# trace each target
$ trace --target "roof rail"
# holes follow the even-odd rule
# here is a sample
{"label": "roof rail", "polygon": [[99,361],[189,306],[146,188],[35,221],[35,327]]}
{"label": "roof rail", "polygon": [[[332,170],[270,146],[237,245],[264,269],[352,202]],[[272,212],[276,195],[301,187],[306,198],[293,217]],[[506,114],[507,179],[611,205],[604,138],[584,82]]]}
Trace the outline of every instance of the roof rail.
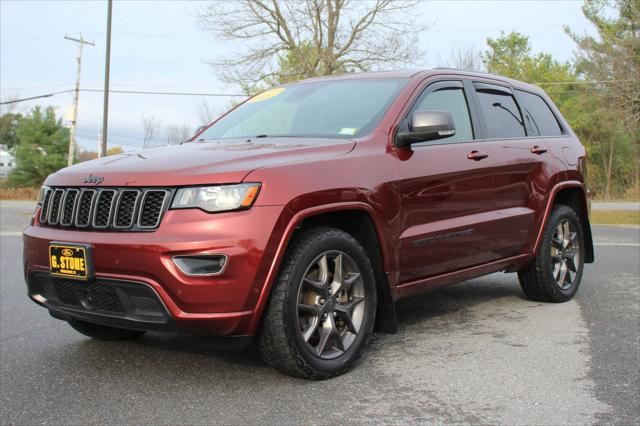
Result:
{"label": "roof rail", "polygon": [[444,70],[455,71],[472,73],[477,74],[482,74],[492,76],[496,76],[500,77],[507,78],[507,77],[497,75],[489,72],[483,71],[476,71],[468,70],[452,67],[434,67],[436,68],[432,68],[432,70]]}

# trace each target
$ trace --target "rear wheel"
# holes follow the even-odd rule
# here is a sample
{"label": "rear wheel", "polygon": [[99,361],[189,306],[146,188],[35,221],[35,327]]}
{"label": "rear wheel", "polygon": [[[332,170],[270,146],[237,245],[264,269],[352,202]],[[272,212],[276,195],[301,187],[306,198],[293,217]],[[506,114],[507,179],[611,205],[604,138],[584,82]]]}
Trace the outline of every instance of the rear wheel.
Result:
{"label": "rear wheel", "polygon": [[577,291],[580,283],[584,265],[584,238],[580,219],[572,209],[563,205],[556,205],[553,209],[547,222],[534,262],[518,273],[521,286],[526,296],[533,300],[549,302],[564,302],[570,300]]}
{"label": "rear wheel", "polygon": [[260,329],[259,348],[264,360],[281,371],[292,376],[314,379],[325,379],[339,375],[351,368],[360,356],[372,332],[376,309],[376,291],[373,271],[365,250],[352,236],[340,230],[329,228],[317,228],[306,232],[294,241],[285,258],[278,278],[271,293],[271,297]]}
{"label": "rear wheel", "polygon": [[71,326],[73,328],[80,333],[87,336],[98,340],[109,341],[117,341],[137,338],[145,333],[144,331],[123,329],[91,323],[75,319],[69,319],[68,322]]}

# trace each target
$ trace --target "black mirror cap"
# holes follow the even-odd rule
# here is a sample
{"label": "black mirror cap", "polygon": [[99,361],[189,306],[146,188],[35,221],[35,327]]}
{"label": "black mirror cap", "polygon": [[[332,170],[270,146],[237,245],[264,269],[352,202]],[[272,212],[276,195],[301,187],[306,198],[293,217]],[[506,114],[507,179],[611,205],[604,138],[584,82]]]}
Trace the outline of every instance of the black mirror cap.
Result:
{"label": "black mirror cap", "polygon": [[455,126],[451,114],[446,111],[415,111],[412,115],[409,124],[409,131],[398,133],[396,140],[398,146],[409,146],[413,143],[421,142],[445,138],[455,135]]}

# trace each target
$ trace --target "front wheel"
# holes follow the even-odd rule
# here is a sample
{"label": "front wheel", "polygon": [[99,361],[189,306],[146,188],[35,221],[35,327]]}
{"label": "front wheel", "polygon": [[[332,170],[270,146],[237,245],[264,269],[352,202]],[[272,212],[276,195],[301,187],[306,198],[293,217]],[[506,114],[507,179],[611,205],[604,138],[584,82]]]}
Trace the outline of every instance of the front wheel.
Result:
{"label": "front wheel", "polygon": [[292,244],[285,257],[262,322],[259,339],[259,348],[264,361],[288,375],[310,379],[325,379],[339,375],[350,369],[360,356],[372,332],[376,309],[376,289],[373,270],[365,249],[349,234],[333,228],[315,228],[299,236]]}
{"label": "front wheel", "polygon": [[553,208],[544,230],[540,244],[534,261],[518,273],[521,286],[526,296],[532,300],[548,302],[564,302],[570,300],[576,293],[580,284],[584,265],[584,237],[580,219],[572,209],[563,205],[558,205]]}

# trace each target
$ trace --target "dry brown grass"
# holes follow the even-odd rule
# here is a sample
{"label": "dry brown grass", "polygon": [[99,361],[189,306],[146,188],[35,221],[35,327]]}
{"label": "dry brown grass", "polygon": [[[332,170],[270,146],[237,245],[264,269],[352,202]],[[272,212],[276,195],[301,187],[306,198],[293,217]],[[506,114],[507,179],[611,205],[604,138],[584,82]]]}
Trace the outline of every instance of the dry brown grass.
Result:
{"label": "dry brown grass", "polygon": [[39,192],[39,188],[0,188],[0,200],[23,200],[36,201]]}
{"label": "dry brown grass", "polygon": [[590,220],[592,224],[602,224],[625,225],[640,225],[640,211],[626,211],[624,210],[620,211],[592,210],[590,216]]}

